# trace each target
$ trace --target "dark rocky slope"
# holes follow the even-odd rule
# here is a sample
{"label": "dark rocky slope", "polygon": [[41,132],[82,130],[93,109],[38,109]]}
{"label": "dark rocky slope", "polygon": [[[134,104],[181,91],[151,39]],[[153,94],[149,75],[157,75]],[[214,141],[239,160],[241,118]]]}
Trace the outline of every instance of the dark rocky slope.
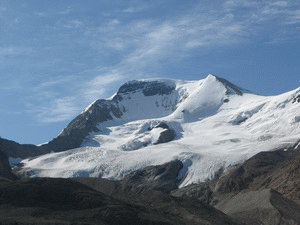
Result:
{"label": "dark rocky slope", "polygon": [[[300,224],[300,206],[295,202],[299,202],[299,180],[300,150],[296,145],[287,149],[283,149],[271,152],[262,152],[249,159],[243,164],[232,168],[215,180],[200,184],[195,184],[179,189],[178,175],[183,166],[181,161],[176,160],[162,165],[150,166],[138,171],[134,171],[120,181],[111,181],[99,178],[75,178],[70,181],[62,179],[37,179],[14,182],[2,182],[0,189],[0,195],[2,199],[0,210],[6,222],[14,222],[12,218],[38,225],[36,216],[40,222],[46,223],[51,222],[58,223],[90,221],[86,223],[106,224],[101,206],[97,205],[100,201],[95,193],[101,192],[105,194],[105,200],[110,196],[117,198],[111,201],[121,201],[120,205],[112,210],[108,207],[113,216],[108,213],[109,217],[123,218],[124,214],[129,215],[131,221],[139,221],[135,224],[233,224],[237,223],[226,215],[232,216],[241,224],[287,225]],[[86,185],[91,188],[81,191],[73,190],[73,188],[86,189]],[[224,214],[208,205],[212,205],[226,214]],[[84,185],[78,187],[77,180]],[[119,224],[114,221],[110,224]]]}
{"label": "dark rocky slope", "polygon": [[4,140],[0,139],[0,179],[16,180],[17,179],[15,175],[12,172],[11,167],[10,167],[8,158],[4,152],[3,141]]}
{"label": "dark rocky slope", "polygon": [[145,168],[141,170],[135,171],[129,174],[122,179],[120,183],[126,186],[131,186],[135,188],[147,190],[151,189],[152,190],[156,190],[161,191],[165,193],[169,193],[173,190],[178,188],[179,181],[181,180],[177,179],[179,172],[183,167],[183,163],[179,160],[175,160],[165,164],[156,166],[150,166]]}
{"label": "dark rocky slope", "polygon": [[258,190],[264,188],[271,188],[282,194],[286,197],[300,204],[300,170],[299,172],[300,164],[300,150],[299,146],[295,150],[295,146],[293,146],[288,149],[281,149],[276,151],[259,153],[251,158],[241,165],[231,169],[216,182],[215,188],[215,192],[222,193],[232,193],[244,190]]}
{"label": "dark rocky slope", "polygon": [[39,147],[43,151],[50,152],[48,151],[53,151],[57,152],[75,148],[80,147],[80,146],[85,138],[91,132],[98,132],[100,131],[97,127],[98,124],[113,119],[112,115],[120,119],[122,113],[115,101],[102,100],[98,100],[90,106],[90,107],[87,111],[83,112],[70,122],[68,126],[64,129],[60,135],[48,143]]}
{"label": "dark rocky slope", "polygon": [[220,224],[236,224],[231,218],[219,211],[196,200],[188,200],[181,198],[173,197],[167,194],[172,190],[177,188],[178,183],[177,176],[182,167],[182,162],[177,160],[160,166],[150,166],[141,171],[135,171],[130,174],[121,182],[115,182],[99,178],[56,179],[50,178],[41,178],[25,179],[12,181],[17,179],[12,173],[6,155],[0,151],[0,224],[29,224],[33,225],[38,224],[95,224],[106,225],[110,224],[117,225],[137,224],[166,225],[203,224],[207,225]]}
{"label": "dark rocky slope", "polygon": [[20,144],[16,142],[9,140],[1,138],[0,137],[0,141],[2,142],[2,151],[9,157],[18,158],[22,158],[33,157],[41,155],[47,153],[47,152],[39,148],[38,146],[29,144]]}
{"label": "dark rocky slope", "polygon": [[289,148],[268,152],[261,152],[249,159],[241,165],[234,167],[227,171],[218,179],[208,182],[200,184],[195,184],[179,189],[172,191],[171,195],[198,199],[205,203],[212,205],[229,215],[237,219],[244,221],[248,224],[280,225],[293,224],[300,224],[300,169],[300,149],[298,144]]}
{"label": "dark rocky slope", "polygon": [[75,181],[68,179],[37,178],[35,179],[27,179],[13,182],[11,181],[0,181],[0,224],[83,224],[124,225],[147,224],[151,225],[192,224],[236,224],[229,217],[217,210],[202,204],[197,200],[187,201],[167,195],[160,196],[157,202],[152,202],[148,203],[141,201],[137,204],[132,201],[117,200]]}
{"label": "dark rocky slope", "polygon": [[135,171],[126,176],[122,181],[111,181],[100,178],[71,178],[96,190],[118,199],[124,201],[151,209],[154,209],[165,214],[183,218],[186,224],[236,224],[236,222],[212,207],[205,204],[197,199],[192,199],[172,196],[168,194],[173,190],[177,189],[180,181],[177,179],[179,172],[182,168],[182,162],[177,160],[158,166],[150,166],[140,171]]}
{"label": "dark rocky slope", "polygon": [[233,217],[241,220],[250,224],[278,225],[287,225],[300,224],[300,206],[294,202],[284,197],[279,193],[272,189],[261,189],[263,190],[251,191],[242,191],[235,195],[228,197],[216,205],[216,208]]}

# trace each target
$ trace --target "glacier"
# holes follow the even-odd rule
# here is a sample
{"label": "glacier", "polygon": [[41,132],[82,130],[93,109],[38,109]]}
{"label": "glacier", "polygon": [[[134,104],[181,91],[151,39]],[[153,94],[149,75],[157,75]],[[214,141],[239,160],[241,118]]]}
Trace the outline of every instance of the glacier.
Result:
{"label": "glacier", "polygon": [[[22,161],[23,166],[21,172],[31,177],[99,177],[116,180],[121,179],[130,172],[154,165],[159,165],[177,159],[182,161],[184,166],[178,177],[181,181],[180,187],[212,179],[229,168],[243,162],[259,152],[273,150],[296,145],[300,139],[300,104],[298,100],[300,95],[300,88],[277,96],[261,96],[236,86],[226,80],[210,74],[204,79],[196,81],[184,81],[168,79],[152,79],[129,82],[122,86],[116,94],[105,100],[105,104],[112,104],[119,110],[117,115],[109,111],[110,118],[96,124],[97,129],[90,132],[86,136],[80,147],[66,151],[50,153],[39,157],[26,159]],[[157,140],[165,128],[156,126],[163,121],[176,135],[175,139],[166,143],[157,144]],[[93,106],[102,101],[95,101],[81,113],[92,113]]]}

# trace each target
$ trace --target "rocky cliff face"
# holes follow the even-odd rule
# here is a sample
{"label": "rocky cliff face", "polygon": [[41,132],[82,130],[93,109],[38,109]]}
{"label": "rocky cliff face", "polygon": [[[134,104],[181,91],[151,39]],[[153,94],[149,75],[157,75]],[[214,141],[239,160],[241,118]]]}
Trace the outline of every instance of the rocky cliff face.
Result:
{"label": "rocky cliff face", "polygon": [[157,190],[161,191],[165,193],[170,193],[172,190],[177,189],[181,179],[178,179],[179,172],[183,168],[183,164],[180,160],[176,160],[165,164],[156,166],[151,166],[147,167],[142,170],[132,172],[123,178],[121,183],[136,188],[140,189],[153,190]]}
{"label": "rocky cliff face", "polygon": [[33,157],[41,155],[47,153],[47,152],[41,149],[37,146],[29,144],[20,144],[16,142],[13,141],[0,138],[0,139],[2,143],[2,151],[9,157],[18,158],[22,158]]}
{"label": "rocky cliff face", "polygon": [[6,154],[4,152],[4,148],[3,141],[0,137],[0,181],[3,178],[11,180],[16,180],[16,177],[12,172],[11,168],[9,164],[9,161]]}
{"label": "rocky cliff face", "polygon": [[141,92],[145,95],[143,96],[163,95],[167,95],[171,94],[171,92],[175,90],[175,87],[174,86],[170,86],[163,82],[152,80],[154,81],[131,81],[121,86],[118,91],[117,96],[121,96],[122,94],[133,93],[139,91],[143,91]]}
{"label": "rocky cliff face", "polygon": [[113,119],[113,117],[120,118],[123,113],[120,109],[115,101],[99,100],[94,103],[86,110],[79,115],[73,120],[69,124],[62,132],[60,135],[48,143],[39,147],[41,149],[44,151],[53,151],[57,152],[75,148],[79,147],[82,143],[84,139],[88,136],[90,132],[98,132],[100,131],[97,127],[98,124],[103,122],[108,121]]}
{"label": "rocky cliff face", "polygon": [[[118,118],[120,119],[127,110],[125,106],[121,104],[124,99],[128,100],[133,93],[139,92],[143,93],[144,96],[147,97],[155,95],[169,95],[175,89],[174,86],[169,86],[163,82],[155,81],[132,81],[127,83],[126,83],[120,87],[117,93],[111,100],[107,100],[101,99],[96,101],[84,111],[73,120],[69,124],[61,133],[58,137],[54,138],[53,140],[46,144],[41,146],[42,151],[53,151],[57,152],[75,148],[80,147],[84,140],[89,134],[91,132],[101,132],[97,126],[98,124]],[[139,110],[137,107],[137,111]]]}

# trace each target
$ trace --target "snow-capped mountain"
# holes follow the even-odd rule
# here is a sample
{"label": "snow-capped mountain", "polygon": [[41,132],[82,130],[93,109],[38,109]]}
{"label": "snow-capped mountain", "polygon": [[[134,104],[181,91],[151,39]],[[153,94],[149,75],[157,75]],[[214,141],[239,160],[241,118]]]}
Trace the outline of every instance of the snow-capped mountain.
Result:
{"label": "snow-capped mountain", "polygon": [[259,152],[276,149],[280,147],[296,145],[300,139],[300,88],[282,95],[265,97],[238,87],[226,80],[210,74],[207,78],[197,81],[183,81],[164,79],[157,79],[132,81],[121,86],[117,93],[107,100],[97,100],[88,107],[65,128],[59,136],[41,148],[56,152],[66,150],[62,152],[46,154],[37,158],[24,160],[22,171],[33,177],[37,176],[58,177],[74,177],[83,176],[100,177],[112,179],[121,179],[130,172],[144,168],[151,165],[160,165],[177,159],[183,162],[183,167],[178,176],[182,186],[213,178],[231,166],[239,164]]}

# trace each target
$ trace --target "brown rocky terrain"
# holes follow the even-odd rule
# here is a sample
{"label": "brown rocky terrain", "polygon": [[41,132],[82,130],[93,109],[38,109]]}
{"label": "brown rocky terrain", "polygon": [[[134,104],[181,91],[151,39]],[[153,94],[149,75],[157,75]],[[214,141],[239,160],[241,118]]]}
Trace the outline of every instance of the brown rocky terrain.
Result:
{"label": "brown rocky terrain", "polygon": [[[217,224],[236,224],[233,219],[218,210],[203,204],[201,201],[175,197],[166,194],[176,186],[168,186],[176,181],[176,176],[182,165],[181,161],[176,161],[160,166],[148,168],[140,174],[137,173],[129,175],[123,182],[115,182],[99,178],[87,178],[69,179],[47,178],[17,179],[12,173],[6,155],[0,152],[0,224],[12,225],[25,224],[31,225],[46,224],[74,224],[125,225],[131,224],[154,225],[167,225],[176,224],[180,225],[189,224],[193,225],[200,224],[210,225]],[[152,179],[158,176],[162,177],[152,184],[150,177]],[[145,185],[137,186],[137,181]]]}
{"label": "brown rocky terrain", "polygon": [[249,159],[241,165],[234,167],[223,173],[221,177],[212,181],[200,184],[194,184],[181,189],[173,190],[171,194],[175,196],[180,196],[199,199],[203,202],[211,205],[225,213],[248,224],[280,225],[287,224],[300,224],[300,174],[299,170],[300,166],[300,149],[298,144],[288,148],[267,152],[261,152]]}
{"label": "brown rocky terrain", "polygon": [[277,191],[286,197],[300,204],[300,191],[299,187],[300,181],[300,174],[299,170],[300,166],[300,148],[295,148],[294,146],[287,149],[282,149],[275,151],[259,153],[245,162],[245,163],[230,170],[219,179],[215,184],[215,192],[220,193],[232,193],[244,190],[252,190],[254,191],[266,188],[270,189],[271,188]]}
{"label": "brown rocky terrain", "polygon": [[223,213],[211,207],[203,205],[200,201],[194,200],[188,200],[174,197],[158,192],[152,192],[146,193],[137,201],[128,199],[143,193],[135,193],[131,195],[123,196],[123,200],[114,198],[73,180],[68,179],[40,178],[33,178],[16,181],[4,180],[0,182],[0,223],[3,224],[101,224],[112,224],[116,225],[121,224],[154,224],[162,225],[181,224],[236,224],[232,219]]}
{"label": "brown rocky terrain", "polygon": [[17,179],[10,168],[7,157],[4,152],[6,148],[5,140],[0,139],[0,223],[5,224],[240,224],[289,225],[300,224],[300,148],[298,144],[287,148],[269,152],[261,152],[251,158],[241,165],[233,167],[226,171],[217,179],[204,183],[194,184],[178,189],[180,182],[177,178],[179,173],[183,166],[182,161],[176,160],[162,165],[146,167],[142,170],[132,172],[120,181],[111,181],[99,178],[52,179],[48,178],[29,179],[13,181]]}

